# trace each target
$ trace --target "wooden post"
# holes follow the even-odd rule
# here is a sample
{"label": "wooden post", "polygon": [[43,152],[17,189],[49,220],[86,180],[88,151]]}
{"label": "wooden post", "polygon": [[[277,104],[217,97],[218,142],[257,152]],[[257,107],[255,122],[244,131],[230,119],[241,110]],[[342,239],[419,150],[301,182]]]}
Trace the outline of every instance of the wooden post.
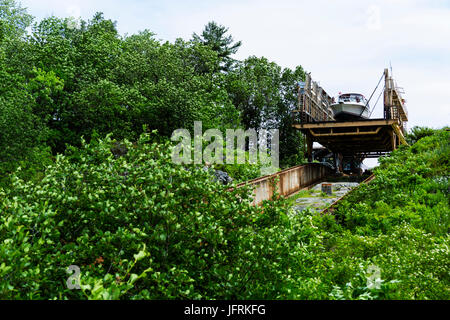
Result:
{"label": "wooden post", "polygon": [[392,148],[393,150],[397,149],[397,138],[396,134],[392,131]]}
{"label": "wooden post", "polygon": [[312,137],[310,133],[307,133],[306,136],[307,152],[307,156],[308,162],[312,162],[313,161],[312,156],[313,142]]}
{"label": "wooden post", "polygon": [[337,160],[338,154],[335,152],[333,152],[334,164],[335,169],[335,173],[338,173],[339,172],[338,163],[338,158]]}
{"label": "wooden post", "polygon": [[343,159],[344,159],[342,154],[340,153],[338,154],[339,158],[339,172],[343,172]]}
{"label": "wooden post", "polygon": [[391,119],[390,110],[390,106],[389,102],[390,98],[389,96],[390,91],[389,86],[389,81],[388,68],[384,69],[385,82],[384,95],[384,115],[385,119]]}

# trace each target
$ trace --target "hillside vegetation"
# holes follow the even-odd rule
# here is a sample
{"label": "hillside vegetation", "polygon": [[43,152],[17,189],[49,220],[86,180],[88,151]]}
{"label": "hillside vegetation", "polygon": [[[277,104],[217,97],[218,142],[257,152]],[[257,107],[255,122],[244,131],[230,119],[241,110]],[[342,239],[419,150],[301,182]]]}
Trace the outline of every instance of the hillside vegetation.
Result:
{"label": "hillside vegetation", "polygon": [[[449,253],[450,201],[449,195],[450,159],[450,130],[438,130],[421,139],[410,147],[403,146],[392,153],[391,157],[380,158],[381,165],[375,169],[376,178],[370,184],[360,186],[343,201],[332,216],[319,217],[311,215],[312,222],[317,228],[315,233],[320,239],[320,250],[315,251],[305,274],[312,277],[304,283],[312,283],[318,298],[356,299],[450,299]],[[367,287],[367,278],[374,278],[374,269],[379,270],[378,279],[379,289]],[[306,292],[300,296],[307,299],[310,295]]]}
{"label": "hillside vegetation", "polygon": [[[225,27],[209,22],[201,35],[194,34],[191,40],[178,39],[172,43],[158,40],[150,30],[121,37],[115,23],[99,14],[74,26],[74,20],[49,17],[37,23],[15,0],[0,0],[0,299],[449,299],[449,160],[450,156],[449,131],[416,128],[408,138],[412,146],[403,146],[387,158],[381,158],[374,181],[359,188],[341,203],[333,215],[322,215],[312,211],[295,212],[288,200],[281,198],[254,208],[248,188],[233,190],[217,181],[214,171],[202,165],[179,165],[172,162],[170,134],[178,128],[192,129],[195,121],[202,121],[203,129],[216,128],[223,132],[228,128],[280,129],[280,167],[300,164],[304,161],[303,138],[293,129],[291,112],[296,103],[296,83],[304,78],[303,68],[285,69],[263,57],[250,57],[240,62],[231,58],[241,44],[232,40]],[[225,164],[214,168],[227,171],[237,182],[258,177],[260,166]]]}
{"label": "hillside vegetation", "polygon": [[[143,135],[137,144],[126,143],[127,154],[116,156],[110,151],[116,146],[110,138],[84,145],[81,149],[72,148],[46,168],[45,175],[38,183],[26,182],[14,175],[12,187],[0,192],[0,298],[30,299],[115,299],[166,299],[170,298],[251,299],[449,299],[449,277],[448,271],[449,251],[449,188],[448,173],[450,154],[450,131],[441,130],[409,147],[402,147],[389,158],[383,158],[374,181],[356,190],[337,210],[334,216],[304,211],[297,215],[283,199],[253,208],[247,189],[228,191],[201,167],[183,167],[170,162],[169,143],[153,142],[151,136]],[[75,264],[81,268],[81,290],[68,290],[66,268]],[[379,270],[373,286],[367,282],[375,269]]]}

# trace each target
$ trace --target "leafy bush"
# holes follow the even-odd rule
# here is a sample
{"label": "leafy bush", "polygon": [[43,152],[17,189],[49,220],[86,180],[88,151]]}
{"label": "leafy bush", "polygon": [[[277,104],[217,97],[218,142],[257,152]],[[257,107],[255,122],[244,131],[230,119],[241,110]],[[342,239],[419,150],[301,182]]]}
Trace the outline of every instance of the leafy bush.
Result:
{"label": "leafy bush", "polygon": [[[375,169],[376,178],[369,184],[359,187],[338,206],[333,220],[317,217],[316,222],[326,241],[327,252],[325,256],[331,267],[322,277],[333,289],[330,297],[337,299],[449,299],[450,278],[448,273],[449,243],[449,179],[450,131],[439,130],[430,136],[424,137],[410,147],[403,147],[393,152],[390,158],[380,158],[381,165]],[[369,265],[374,265],[381,270],[380,289],[373,290],[366,287],[364,274]]]}
{"label": "leafy bush", "polygon": [[[135,145],[125,141],[121,146],[122,155],[110,151],[117,149],[117,144],[109,138],[83,145],[81,149],[69,148],[65,155],[58,155],[54,164],[48,166],[42,179],[36,183],[26,182],[14,175],[11,189],[0,191],[0,279],[0,297],[18,299],[47,299],[120,298],[124,299],[211,298],[269,298],[277,296],[284,290],[284,269],[279,267],[289,262],[281,258],[288,253],[286,240],[289,223],[282,203],[266,204],[262,207],[252,207],[248,189],[242,188],[230,192],[200,167],[184,167],[171,163],[170,143],[151,143],[149,135],[143,135]],[[66,286],[66,268],[71,265],[78,265],[81,269],[82,290],[69,290]]]}

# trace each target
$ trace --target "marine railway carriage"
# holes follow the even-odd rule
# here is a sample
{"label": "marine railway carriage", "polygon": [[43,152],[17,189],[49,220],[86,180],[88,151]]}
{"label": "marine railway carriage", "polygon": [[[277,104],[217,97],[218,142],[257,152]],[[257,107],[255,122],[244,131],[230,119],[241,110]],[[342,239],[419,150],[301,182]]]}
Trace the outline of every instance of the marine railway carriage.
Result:
{"label": "marine railway carriage", "polygon": [[[370,119],[364,115],[366,110],[361,109],[364,100],[356,94],[345,94],[342,98],[342,104],[347,105],[357,103],[362,113],[360,117],[348,117],[349,108],[340,109],[335,105],[339,104],[340,100],[336,103],[317,83],[312,81],[310,75],[306,75],[306,81],[300,84],[298,88],[298,109],[294,111],[294,127],[299,130],[306,136],[308,160],[312,161],[312,152],[313,142],[318,142],[334,154],[335,167],[342,172],[342,164],[347,160],[362,162],[363,158],[373,158],[388,154],[402,144],[407,144],[404,135],[405,127],[408,117],[405,101],[401,95],[401,91],[389,73],[387,68],[383,72],[384,80],[384,117],[380,119]],[[364,106],[368,104],[366,99]],[[345,117],[342,111],[346,112]],[[360,103],[356,102],[360,98]]]}

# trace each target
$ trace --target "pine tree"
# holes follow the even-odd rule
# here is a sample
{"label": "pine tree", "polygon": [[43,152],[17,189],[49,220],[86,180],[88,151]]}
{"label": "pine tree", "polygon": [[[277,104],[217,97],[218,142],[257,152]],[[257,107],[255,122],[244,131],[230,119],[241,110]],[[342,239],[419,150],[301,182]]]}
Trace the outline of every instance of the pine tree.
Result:
{"label": "pine tree", "polygon": [[205,28],[200,36],[195,33],[193,35],[193,42],[199,42],[210,47],[215,51],[216,51],[220,60],[220,70],[225,71],[229,71],[232,67],[235,60],[231,58],[231,55],[236,53],[242,43],[240,41],[233,43],[233,39],[231,35],[226,35],[229,29],[212,21],[205,26]]}

